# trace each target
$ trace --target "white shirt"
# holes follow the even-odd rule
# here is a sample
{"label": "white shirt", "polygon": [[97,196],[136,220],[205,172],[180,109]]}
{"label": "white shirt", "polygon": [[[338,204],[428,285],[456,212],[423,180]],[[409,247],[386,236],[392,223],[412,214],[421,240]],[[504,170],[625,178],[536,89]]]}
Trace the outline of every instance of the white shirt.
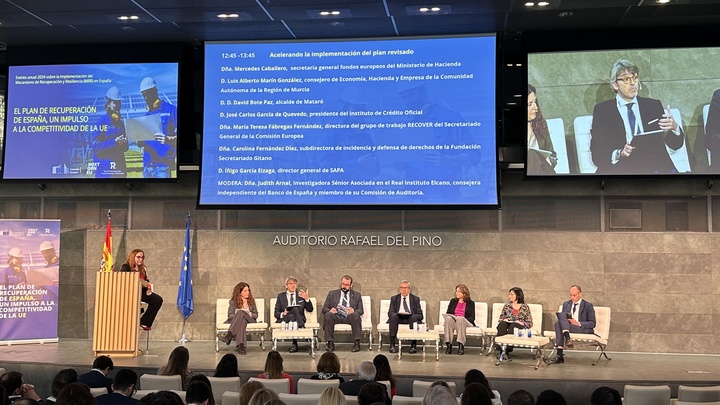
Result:
{"label": "white shirt", "polygon": [[579,319],[580,306],[583,299],[579,299],[576,303],[572,303],[571,310],[572,318],[580,322]]}

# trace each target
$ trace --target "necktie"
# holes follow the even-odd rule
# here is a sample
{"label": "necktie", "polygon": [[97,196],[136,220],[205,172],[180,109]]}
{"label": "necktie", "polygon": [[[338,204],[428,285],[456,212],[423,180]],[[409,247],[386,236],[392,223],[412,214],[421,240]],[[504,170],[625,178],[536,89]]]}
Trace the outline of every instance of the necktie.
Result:
{"label": "necktie", "polygon": [[348,307],[349,306],[348,293],[349,292],[345,292],[343,296],[343,301],[342,305],[346,307]]}
{"label": "necktie", "polygon": [[409,307],[408,306],[406,297],[403,297],[403,308],[406,313],[410,313]]}
{"label": "necktie", "polygon": [[574,318],[577,319],[576,317],[577,313],[577,309],[578,303],[576,302],[573,307],[572,313]]}
{"label": "necktie", "polygon": [[290,295],[291,299],[290,301],[290,305],[293,306],[295,305],[295,295],[294,293]]}
{"label": "necktie", "polygon": [[632,102],[626,105],[627,107],[628,119],[630,127],[630,131],[633,136],[637,133],[636,122],[636,117],[631,107],[635,104]]}

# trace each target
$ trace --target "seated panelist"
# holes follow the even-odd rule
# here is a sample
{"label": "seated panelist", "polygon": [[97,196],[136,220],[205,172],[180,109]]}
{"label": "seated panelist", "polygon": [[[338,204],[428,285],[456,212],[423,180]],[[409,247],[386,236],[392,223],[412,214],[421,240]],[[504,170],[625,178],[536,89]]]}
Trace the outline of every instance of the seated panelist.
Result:
{"label": "seated panelist", "polygon": [[570,300],[564,302],[561,311],[557,313],[557,317],[558,321],[554,324],[557,355],[551,361],[557,364],[564,363],[564,347],[573,348],[573,343],[569,333],[580,333],[589,334],[594,333],[594,329],[596,325],[596,318],[593,304],[587,301],[582,299],[582,292],[580,286],[574,285],[570,287]]}
{"label": "seated panelist", "polygon": [[[396,345],[397,339],[397,332],[400,324],[407,324],[411,325],[416,322],[420,322],[424,319],[419,297],[410,293],[411,289],[409,281],[403,279],[399,286],[399,294],[393,296],[390,300],[388,315],[390,346],[389,353],[397,353],[397,349]],[[410,353],[416,353],[416,340],[412,340],[411,344]]]}

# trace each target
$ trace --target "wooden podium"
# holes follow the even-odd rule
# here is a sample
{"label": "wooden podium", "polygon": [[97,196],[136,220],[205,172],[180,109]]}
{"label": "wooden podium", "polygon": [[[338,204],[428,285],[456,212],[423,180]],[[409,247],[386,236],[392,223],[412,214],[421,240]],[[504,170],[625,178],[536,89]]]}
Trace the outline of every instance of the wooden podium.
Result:
{"label": "wooden podium", "polygon": [[119,356],[130,356],[135,357],[140,354],[139,345],[140,299],[141,289],[137,272],[98,272],[96,282],[94,336],[93,334],[93,348],[94,356],[104,355]]}

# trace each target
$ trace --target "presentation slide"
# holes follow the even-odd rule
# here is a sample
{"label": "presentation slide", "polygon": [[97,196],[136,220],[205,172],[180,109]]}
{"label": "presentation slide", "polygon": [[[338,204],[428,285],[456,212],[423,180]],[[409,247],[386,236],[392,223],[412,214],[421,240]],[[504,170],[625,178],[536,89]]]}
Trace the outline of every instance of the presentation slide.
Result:
{"label": "presentation slide", "polygon": [[[634,176],[663,176],[668,177],[717,175],[720,171],[720,78],[717,67],[720,63],[720,48],[663,48],[560,52],[537,52],[528,54],[527,119],[528,123],[526,172],[528,176],[588,176],[611,177]],[[558,73],[558,67],[569,67],[565,73]]]}
{"label": "presentation slide", "polygon": [[469,37],[277,43],[207,43],[205,49],[205,108],[199,205],[498,205],[496,161],[496,43],[494,35]]}
{"label": "presentation slide", "polygon": [[32,180],[119,178],[175,178],[177,171],[177,117],[178,63],[134,63],[130,64],[97,64],[22,66],[9,67],[3,179]]}

